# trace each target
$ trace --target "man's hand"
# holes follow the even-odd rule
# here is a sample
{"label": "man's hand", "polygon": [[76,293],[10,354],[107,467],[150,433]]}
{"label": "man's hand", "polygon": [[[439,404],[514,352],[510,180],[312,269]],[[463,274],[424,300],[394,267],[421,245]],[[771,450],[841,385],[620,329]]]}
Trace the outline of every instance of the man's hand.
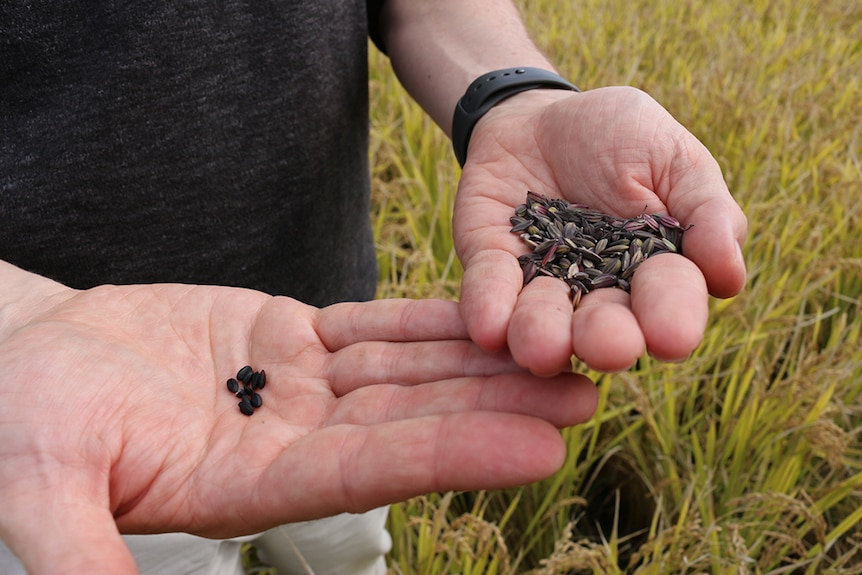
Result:
{"label": "man's hand", "polygon": [[[728,191],[719,167],[704,146],[650,97],[634,88],[600,88],[579,94],[553,90],[536,90],[516,95],[493,108],[474,128],[455,208],[455,244],[465,269],[462,287],[462,313],[472,339],[488,350],[508,348],[518,363],[539,375],[552,375],[566,368],[573,353],[594,369],[612,371],[628,368],[645,350],[662,360],[683,360],[699,345],[706,325],[708,294],[725,298],[740,292],[746,277],[741,248],[746,232],[746,219]],[[517,256],[529,250],[510,231],[509,218],[528,190],[586,205],[610,214],[631,217],[644,212],[670,214],[690,228],[684,235],[684,255],[660,255],[643,262],[634,275],[631,296],[620,289],[599,289],[584,297],[573,314],[566,284],[553,278],[538,278],[524,287]]]}
{"label": "man's hand", "polygon": [[[519,369],[508,355],[484,352],[469,341],[455,302],[392,300],[317,308],[247,290],[183,285],[107,286],[76,292],[4,264],[0,271],[22,303],[32,304],[31,315],[19,306],[0,307],[0,362],[4,380],[0,395],[0,534],[31,573],[135,573],[134,563],[118,533],[184,531],[216,537],[254,533],[281,523],[322,517],[344,511],[358,512],[434,490],[494,488],[523,484],[548,476],[562,465],[565,449],[557,430],[590,418],[598,401],[593,383],[572,373],[541,381]],[[246,363],[268,372],[262,407],[249,417],[241,414],[225,383]]]}

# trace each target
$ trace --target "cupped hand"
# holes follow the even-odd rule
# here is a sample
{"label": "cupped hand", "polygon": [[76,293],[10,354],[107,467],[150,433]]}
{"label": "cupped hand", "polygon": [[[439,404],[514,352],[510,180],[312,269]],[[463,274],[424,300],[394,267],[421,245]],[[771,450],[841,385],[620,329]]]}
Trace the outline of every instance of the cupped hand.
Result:
{"label": "cupped hand", "polygon": [[[557,430],[589,418],[596,406],[596,388],[585,377],[569,374],[541,381],[518,368],[508,355],[482,351],[468,339],[455,302],[395,300],[340,304],[322,309],[248,290],[184,285],[108,286],[76,292],[6,265],[2,274],[17,274],[15,292],[33,305],[30,313],[0,309],[0,360],[4,382],[0,393],[0,534],[31,573],[135,573],[134,563],[118,533],[184,531],[217,538],[252,533],[283,523],[369,509],[433,490],[494,488],[523,484],[552,474],[564,461],[564,446]],[[243,416],[225,383],[246,363],[267,373],[262,406],[251,416]]]}
{"label": "cupped hand", "polygon": [[[534,90],[509,98],[491,110],[474,129],[456,201],[454,220],[455,245],[465,269],[461,293],[461,311],[472,339],[487,350],[508,349],[519,364],[542,376],[558,373],[570,364],[572,353],[596,370],[613,371],[628,368],[646,351],[663,360],[684,360],[701,343],[708,316],[708,294],[725,298],[740,292],[745,280],[745,266],[741,251],[747,228],[746,218],[729,192],[718,165],[706,148],[653,99],[635,88],[611,87],[576,93],[554,90]],[[509,218],[524,200],[528,190],[552,197],[561,197],[617,216],[632,217],[644,212],[669,214],[688,227],[683,240],[684,255],[662,255],[647,259],[637,270],[631,284],[631,295],[619,289],[597,289],[582,299],[573,314],[566,284],[553,278],[538,278],[526,286],[516,258],[529,250],[510,229]]]}

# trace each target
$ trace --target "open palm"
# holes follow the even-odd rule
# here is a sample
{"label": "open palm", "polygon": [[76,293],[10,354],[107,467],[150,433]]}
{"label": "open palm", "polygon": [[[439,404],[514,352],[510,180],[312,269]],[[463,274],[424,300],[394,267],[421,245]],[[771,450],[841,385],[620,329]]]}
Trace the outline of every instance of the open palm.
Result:
{"label": "open palm", "polygon": [[[483,352],[468,340],[454,302],[393,300],[317,308],[248,290],[185,285],[107,286],[75,292],[21,271],[21,294],[38,303],[32,314],[0,314],[0,359],[6,383],[0,391],[0,533],[32,573],[134,573],[134,563],[118,534],[179,531],[222,537],[258,532],[280,523],[316,518],[345,511],[358,512],[433,490],[490,488],[520,484],[548,476],[562,464],[564,448],[556,429],[583,421],[593,413],[597,396],[588,379],[569,374],[542,381],[519,370],[508,355]],[[246,363],[268,372],[262,405],[250,418],[242,414],[224,382]]]}
{"label": "open palm", "polygon": [[[614,370],[627,368],[646,350],[661,359],[683,359],[700,343],[707,320],[707,291],[720,298],[736,294],[744,284],[745,268],[740,249],[746,232],[746,219],[729,193],[718,165],[703,145],[649,96],[633,88],[615,87],[577,93],[544,90],[523,93],[496,106],[475,128],[460,185],[455,212],[455,244],[465,269],[462,291],[463,316],[473,339],[487,349],[509,348],[518,363],[538,374],[554,374],[567,366],[573,353],[598,370]],[[619,289],[596,290],[583,299],[573,314],[568,299],[568,287],[552,278],[538,278],[524,288],[516,257],[528,250],[510,231],[509,218],[528,190],[586,205],[610,214],[631,217],[643,212],[668,214],[693,227],[685,233],[685,257],[674,255],[655,256],[640,266],[633,279],[631,296]]]}

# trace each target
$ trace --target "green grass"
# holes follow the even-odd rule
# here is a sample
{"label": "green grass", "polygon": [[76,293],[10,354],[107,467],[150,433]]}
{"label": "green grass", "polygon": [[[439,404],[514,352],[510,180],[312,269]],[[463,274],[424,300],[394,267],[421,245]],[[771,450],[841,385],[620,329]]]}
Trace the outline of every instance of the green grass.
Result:
{"label": "green grass", "polygon": [[[395,543],[389,559],[392,573],[432,575],[447,573],[584,573],[695,574],[862,573],[862,313],[862,5],[856,0],[805,2],[794,0],[671,1],[522,0],[525,19],[542,49],[583,89],[608,85],[632,85],[646,90],[706,144],[720,162],[729,186],[749,218],[751,234],[745,250],[750,276],[744,293],[728,301],[714,301],[705,340],[688,362],[667,365],[645,358],[629,373],[600,376],[601,406],[591,423],[564,431],[570,458],[562,471],[544,482],[508,491],[433,494],[393,506],[389,524]],[[451,243],[451,211],[459,173],[448,141],[400,89],[384,56],[371,53],[373,215],[379,253],[381,297],[457,297],[461,270]]]}

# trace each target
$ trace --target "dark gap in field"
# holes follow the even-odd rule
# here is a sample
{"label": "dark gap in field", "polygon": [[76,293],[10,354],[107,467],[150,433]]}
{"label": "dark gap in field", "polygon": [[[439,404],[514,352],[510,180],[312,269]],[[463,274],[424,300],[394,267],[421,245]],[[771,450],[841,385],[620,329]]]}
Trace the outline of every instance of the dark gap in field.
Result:
{"label": "dark gap in field", "polygon": [[[586,502],[586,506],[575,506],[571,512],[576,526],[571,538],[576,541],[587,539],[598,544],[610,540],[616,528],[619,552],[618,566],[629,571],[637,566],[632,563],[635,554],[647,540],[651,522],[656,510],[654,499],[649,488],[640,477],[634,465],[618,453],[594,464],[586,475],[589,479],[582,495]],[[576,571],[570,575],[582,575]]]}

